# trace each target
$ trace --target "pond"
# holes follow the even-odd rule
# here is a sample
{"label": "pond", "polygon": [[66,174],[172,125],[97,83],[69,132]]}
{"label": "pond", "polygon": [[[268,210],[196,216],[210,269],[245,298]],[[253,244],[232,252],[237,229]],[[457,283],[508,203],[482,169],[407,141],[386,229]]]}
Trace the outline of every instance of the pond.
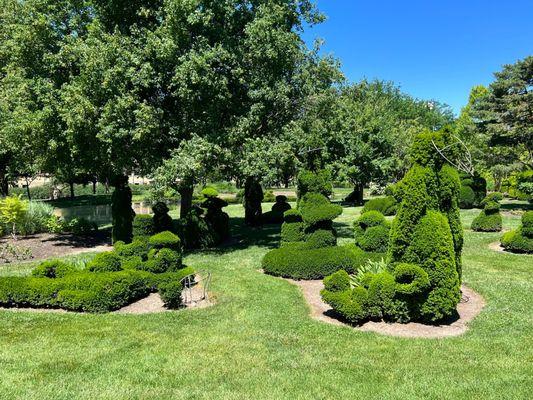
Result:
{"label": "pond", "polygon": [[[104,225],[111,224],[112,220],[112,211],[110,203],[105,205],[88,205],[76,206],[65,208],[56,208],[54,214],[68,221],[77,218],[83,218],[96,223],[100,226]],[[136,214],[152,214],[152,209],[150,203],[137,202],[132,204],[132,206]],[[168,204],[169,208],[173,209],[177,207],[175,202],[172,204]]]}

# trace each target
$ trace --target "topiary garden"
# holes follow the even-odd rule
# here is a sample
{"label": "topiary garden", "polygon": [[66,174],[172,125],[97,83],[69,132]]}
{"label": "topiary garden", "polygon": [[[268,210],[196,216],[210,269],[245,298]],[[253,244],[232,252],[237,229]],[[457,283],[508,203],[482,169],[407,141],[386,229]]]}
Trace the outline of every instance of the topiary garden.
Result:
{"label": "topiary garden", "polygon": [[459,195],[459,205],[461,209],[466,209],[477,208],[481,206],[483,201],[487,195],[487,183],[485,179],[476,172],[472,175],[461,171],[460,176],[461,183]]}
{"label": "topiary garden", "polygon": [[330,194],[332,189],[331,180],[327,171],[314,172],[305,170],[298,175],[298,208],[289,210],[284,213],[284,222],[281,229],[281,248],[273,250],[266,254],[262,261],[262,267],[265,272],[273,275],[296,279],[319,279],[341,269],[353,271],[371,257],[356,246],[337,246],[337,239],[335,230],[332,221],[342,213],[342,207],[331,203],[326,194]]}
{"label": "topiary garden", "polygon": [[[444,148],[453,140],[447,129],[439,132],[429,132],[418,135],[411,150],[412,167],[396,188],[396,195],[400,200],[398,212],[391,229],[386,269],[378,272],[367,272],[359,280],[351,279],[348,271],[339,271],[324,279],[325,287],[321,293],[323,300],[332,306],[334,310],[351,323],[360,323],[369,319],[381,319],[401,322],[416,321],[435,323],[456,315],[456,307],[461,297],[460,289],[461,275],[461,255],[463,240],[458,203],[460,184],[458,173],[435,151],[435,147]],[[373,223],[381,219],[377,214],[369,219]]]}
{"label": "topiary garden", "polygon": [[390,223],[386,221],[385,217],[378,211],[369,211],[362,214],[360,218],[354,223],[355,241],[356,245],[360,247],[363,251],[371,252],[386,253],[388,246],[390,227]]}

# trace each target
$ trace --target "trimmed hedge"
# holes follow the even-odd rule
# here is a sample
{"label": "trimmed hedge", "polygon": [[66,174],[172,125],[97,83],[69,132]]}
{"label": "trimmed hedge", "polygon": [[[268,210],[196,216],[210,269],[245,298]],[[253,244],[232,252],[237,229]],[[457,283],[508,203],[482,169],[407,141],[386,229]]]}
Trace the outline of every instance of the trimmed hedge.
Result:
{"label": "trimmed hedge", "polygon": [[365,251],[372,252],[386,252],[388,247],[390,229],[390,225],[386,220],[382,213],[375,211],[369,211],[361,215],[361,217],[354,222],[355,242],[359,247]]}
{"label": "trimmed hedge", "polygon": [[61,278],[71,273],[77,272],[77,269],[71,265],[59,260],[49,260],[43,262],[32,271],[32,276],[35,277],[58,278]]}
{"label": "trimmed hedge", "polygon": [[160,233],[159,233],[150,237],[148,242],[151,248],[157,249],[168,248],[177,251],[181,251],[181,241],[179,237],[173,233],[169,231],[165,231]]}
{"label": "trimmed hedge", "polygon": [[362,214],[366,213],[370,211],[377,211],[386,216],[391,216],[396,214],[397,210],[397,203],[394,197],[390,196],[386,196],[388,197],[383,197],[372,199],[366,202],[361,212]]}
{"label": "trimmed hedge", "polygon": [[307,226],[310,226],[330,221],[342,214],[342,208],[340,205],[332,204],[330,202],[324,195],[317,193],[308,193],[301,199],[300,206],[300,210],[303,220]]}
{"label": "trimmed hedge", "polygon": [[122,259],[118,253],[109,251],[97,254],[87,265],[87,270],[91,272],[112,272],[121,271]]}
{"label": "trimmed hedge", "polygon": [[296,279],[320,279],[337,271],[342,269],[349,272],[354,272],[361,265],[370,259],[375,259],[384,255],[382,254],[368,254],[354,246],[327,247],[312,249],[307,248],[305,242],[288,245],[273,250],[266,254],[262,261],[262,267],[265,272],[272,275]]}
{"label": "trimmed hedge", "polygon": [[502,217],[500,213],[487,214],[487,212],[483,210],[472,222],[471,227],[472,230],[478,232],[500,232],[502,229]]}

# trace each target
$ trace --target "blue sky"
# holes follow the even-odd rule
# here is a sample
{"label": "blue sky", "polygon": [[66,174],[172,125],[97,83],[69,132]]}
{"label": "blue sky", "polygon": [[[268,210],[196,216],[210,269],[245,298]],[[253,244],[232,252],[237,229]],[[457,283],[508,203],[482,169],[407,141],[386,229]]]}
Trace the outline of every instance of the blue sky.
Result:
{"label": "blue sky", "polygon": [[449,104],[457,114],[466,102],[471,87],[478,84],[489,84],[493,79],[493,72],[500,70],[501,66],[533,54],[533,0],[395,0],[372,1],[348,0],[315,0],[319,8],[329,18],[324,23],[306,30],[303,37],[311,45],[316,37],[326,40],[322,51],[341,60],[343,73],[352,81],[377,78],[397,82],[405,92],[422,99],[434,99]]}

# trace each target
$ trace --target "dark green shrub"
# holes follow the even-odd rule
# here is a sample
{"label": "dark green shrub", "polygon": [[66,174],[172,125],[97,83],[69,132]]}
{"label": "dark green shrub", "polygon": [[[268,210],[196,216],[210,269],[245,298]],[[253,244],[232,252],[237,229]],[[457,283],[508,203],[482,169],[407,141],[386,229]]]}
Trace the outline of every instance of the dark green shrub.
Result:
{"label": "dark green shrub", "polygon": [[482,203],[489,201],[499,202],[503,200],[503,194],[499,192],[495,192],[488,194]]}
{"label": "dark green shrub", "polygon": [[307,249],[305,243],[301,243],[275,249],[266,254],[262,262],[263,269],[266,273],[279,276],[296,279],[320,279],[342,269],[352,273],[364,260],[362,256],[348,247],[329,247],[314,249]]}
{"label": "dark green shrub", "polygon": [[339,205],[331,204],[325,196],[317,193],[308,193],[301,198],[300,207],[300,211],[307,228],[308,227],[318,224],[331,221],[342,214],[342,207]]}
{"label": "dark green shrub", "polygon": [[337,244],[337,239],[333,231],[329,230],[323,230],[319,229],[306,235],[305,241],[307,248],[320,248],[336,246]]}
{"label": "dark green shrub", "polygon": [[245,212],[245,223],[250,226],[260,226],[262,222],[262,202],[264,197],[263,190],[260,183],[258,179],[254,177],[248,177],[245,182],[244,204]]}
{"label": "dark green shrub", "polygon": [[182,299],[183,283],[178,280],[172,280],[170,281],[161,283],[158,287],[158,291],[165,306],[172,309],[176,309],[182,306]]}
{"label": "dark green shrub", "polygon": [[393,274],[396,282],[395,289],[396,292],[403,295],[418,295],[424,293],[430,286],[429,276],[425,270],[416,265],[403,263],[397,265],[394,269]]}
{"label": "dark green shrub", "polygon": [[35,277],[58,278],[64,277],[66,275],[77,271],[76,268],[71,265],[59,260],[50,260],[43,262],[32,271],[32,276]]}
{"label": "dark green shrub", "polygon": [[194,249],[198,248],[203,249],[212,247],[217,244],[217,236],[213,230],[209,226],[204,217],[204,210],[200,207],[194,205],[185,218],[180,219],[177,224],[177,231],[183,242],[184,247],[188,249]]}
{"label": "dark green shrub", "polygon": [[316,193],[321,194],[326,197],[329,197],[333,192],[331,176],[330,172],[326,170],[315,171],[303,170],[298,174],[297,181],[297,195],[300,200],[305,194],[310,193]]}
{"label": "dark green shrub", "polygon": [[201,192],[202,196],[206,198],[215,198],[219,196],[219,193],[216,188],[210,187],[205,187]]}
{"label": "dark green shrub", "polygon": [[302,214],[301,214],[299,210],[295,209],[287,210],[284,214],[284,221],[287,222],[303,222]]}
{"label": "dark green shrub", "polygon": [[356,324],[367,318],[368,314],[366,305],[368,300],[368,291],[362,287],[355,287],[357,288],[338,291],[330,291],[325,289],[321,291],[322,299],[327,303],[346,320],[351,323]]}
{"label": "dark green shrub", "polygon": [[151,215],[145,214],[140,214],[135,216],[133,223],[133,236],[136,237],[150,236],[154,234],[154,228],[153,219]]}
{"label": "dark green shrub", "polygon": [[276,197],[273,192],[272,190],[266,190],[268,191],[264,192],[263,202],[270,203],[274,202],[276,201]]}
{"label": "dark green shrub", "polygon": [[150,252],[148,260],[144,263],[144,267],[141,269],[154,273],[174,272],[182,268],[182,256],[179,252],[172,250],[168,248],[164,248],[160,250],[154,250]]}
{"label": "dark green shrub", "polygon": [[145,270],[145,261],[142,257],[138,256],[130,256],[128,257],[124,257],[122,260],[121,268],[124,270]]}
{"label": "dark green shrub", "polygon": [[145,260],[150,247],[148,242],[148,238],[144,236],[135,237],[132,243],[126,244],[120,241],[114,244],[114,249],[115,253],[121,257],[126,258],[130,257],[137,256]]}
{"label": "dark green shrub", "polygon": [[325,290],[336,292],[343,291],[347,290],[351,288],[350,283],[350,276],[345,270],[341,270],[336,272],[331,275],[324,278],[324,286]]}
{"label": "dark green shrub", "polygon": [[379,225],[385,226],[387,225],[387,221],[382,213],[378,211],[368,211],[363,213],[354,223],[354,228],[358,231],[363,231],[370,227],[381,226]]}
{"label": "dark green shrub", "polygon": [[281,240],[282,246],[284,243],[299,242],[304,241],[305,235],[304,230],[305,226],[303,222],[283,222],[281,229]]}
{"label": "dark green shrub", "polygon": [[469,209],[474,207],[475,205],[475,193],[473,189],[469,186],[461,186],[460,191],[460,198],[459,202],[460,208],[465,209]]}
{"label": "dark green shrub", "polygon": [[497,212],[489,214],[484,210],[472,221],[471,228],[472,230],[478,232],[500,232],[502,229],[502,218],[501,214]]}
{"label": "dark green shrub", "polygon": [[517,230],[506,233],[502,238],[501,243],[505,250],[518,253],[533,253],[533,211],[527,211],[522,216],[522,225]]}
{"label": "dark green shrub", "polygon": [[270,212],[263,214],[264,221],[271,224],[278,223],[284,223],[284,213],[291,209],[291,205],[287,201],[287,197],[282,195],[280,196],[276,196],[276,201],[272,208]]}
{"label": "dark green shrub", "polygon": [[377,211],[381,213],[386,216],[391,216],[396,214],[397,210],[397,203],[394,197],[390,196],[385,197],[375,198],[366,202],[361,212],[362,214],[366,213],[370,211]]}
{"label": "dark green shrub", "polygon": [[151,248],[156,249],[161,249],[166,248],[181,252],[181,241],[179,237],[173,233],[169,231],[165,231],[154,235],[150,237],[148,242]]}
{"label": "dark green shrub", "polygon": [[168,215],[169,210],[168,206],[162,202],[158,202],[151,208],[154,214],[153,219],[153,225],[154,233],[158,233],[167,231],[171,231],[173,229],[173,225],[172,218]]}
{"label": "dark green shrub", "polygon": [[87,270],[93,272],[115,272],[121,270],[122,258],[115,252],[104,252],[96,255],[87,265]]}
{"label": "dark green shrub", "polygon": [[367,229],[361,234],[357,236],[356,240],[356,244],[363,250],[369,252],[379,252],[383,253],[387,251],[388,245],[390,228],[387,226],[381,225],[379,226],[374,226]]}
{"label": "dark green shrub", "polygon": [[210,230],[216,244],[220,244],[230,236],[229,215],[221,210],[229,204],[220,198],[212,197],[207,199],[202,203],[202,207],[206,209],[205,220]]}

